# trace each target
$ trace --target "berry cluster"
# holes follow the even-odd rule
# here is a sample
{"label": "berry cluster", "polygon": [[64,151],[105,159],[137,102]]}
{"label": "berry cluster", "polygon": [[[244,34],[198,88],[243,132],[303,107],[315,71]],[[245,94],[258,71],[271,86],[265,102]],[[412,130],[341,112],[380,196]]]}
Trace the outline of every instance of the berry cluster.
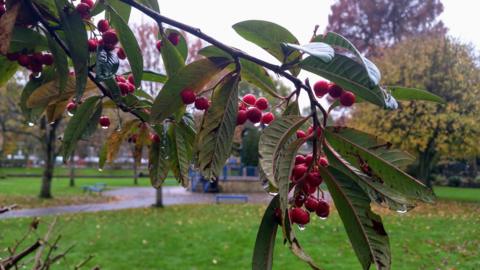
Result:
{"label": "berry cluster", "polygon": [[[159,135],[156,134],[151,132],[149,135],[149,140],[153,143],[158,143],[160,142],[160,138]],[[138,138],[138,134],[135,133],[128,137],[127,142],[129,143],[136,144]]]}
{"label": "berry cluster", "polygon": [[5,0],[0,0],[0,17],[4,15],[3,14],[7,13],[6,12]]}
{"label": "berry cluster", "polygon": [[[101,34],[102,38],[100,39],[92,38],[88,40],[88,48],[90,52],[96,52],[97,48],[101,46],[108,51],[113,51],[119,40],[117,34],[114,29],[110,28],[109,20],[101,19],[97,24],[97,29]],[[123,48],[119,48],[117,52],[117,57],[123,60],[127,58]]]}
{"label": "berry cluster", "polygon": [[132,74],[130,74],[127,78],[126,80],[125,77],[121,76],[120,75],[115,77],[115,79],[117,83],[120,90],[122,96],[126,96],[129,94],[130,94],[134,93],[135,89],[134,78]]}
{"label": "berry cluster", "polygon": [[188,88],[186,88],[181,91],[180,95],[182,100],[185,105],[193,104],[194,103],[195,108],[199,110],[207,110],[210,106],[210,101],[205,97],[199,96],[201,97],[197,97],[195,93],[192,89]]}
{"label": "berry cluster", "polygon": [[338,85],[334,83],[330,83],[326,81],[319,81],[314,84],[314,91],[316,96],[320,98],[324,96],[328,93],[330,97],[335,99],[339,99],[340,104],[343,106],[348,107],[352,106],[355,102],[355,94],[349,91],[345,90],[341,87]]}
{"label": "berry cluster", "polygon": [[[168,40],[175,46],[177,46],[179,43],[180,39],[180,35],[178,33],[174,32],[173,32],[168,35]],[[160,41],[159,39],[156,44],[156,49],[157,47],[158,51],[161,51],[162,43],[161,39]]]}
{"label": "berry cluster", "polygon": [[36,52],[32,53],[15,52],[13,53],[7,53],[6,56],[9,61],[17,61],[19,65],[23,66],[34,73],[38,73],[42,71],[44,66],[49,66],[53,64],[54,60],[53,55],[49,53]]}
{"label": "berry cluster", "polygon": [[248,120],[253,123],[269,124],[275,119],[274,114],[270,112],[261,113],[269,108],[269,103],[267,99],[263,97],[257,99],[253,94],[248,94],[243,96],[242,100],[239,104],[238,112],[237,117],[237,125],[242,125]]}
{"label": "berry cluster", "polygon": [[94,6],[94,1],[92,0],[81,0],[81,2],[76,6],[76,10],[80,15],[83,19],[90,19],[90,12],[91,10]]}
{"label": "berry cluster", "polygon": [[318,166],[324,167],[328,167],[328,161],[325,157],[321,157],[313,164],[314,162],[312,153],[307,155],[297,155],[295,159],[295,165],[292,171],[291,180],[293,184],[297,187],[295,194],[292,200],[293,207],[289,211],[290,218],[292,222],[303,226],[311,221],[309,212],[314,212],[322,219],[327,218],[329,214],[329,204],[325,200],[317,198],[314,194],[318,189],[323,180],[318,171]]}

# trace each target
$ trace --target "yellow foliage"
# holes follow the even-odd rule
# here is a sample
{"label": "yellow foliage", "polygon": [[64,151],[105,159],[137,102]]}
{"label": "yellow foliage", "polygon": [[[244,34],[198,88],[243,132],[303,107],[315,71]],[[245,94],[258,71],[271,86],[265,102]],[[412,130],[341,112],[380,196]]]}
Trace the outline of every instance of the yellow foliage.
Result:
{"label": "yellow foliage", "polygon": [[476,60],[471,48],[456,41],[442,38],[424,37],[405,41],[384,51],[384,55],[374,60],[382,72],[382,84],[387,85],[399,85],[418,88],[427,90],[444,98],[448,104],[439,104],[413,101],[401,102],[399,110],[393,111],[384,111],[364,103],[357,105],[349,125],[381,136],[404,149],[417,152],[423,152],[429,143],[433,145],[435,151],[447,157],[458,158],[471,157],[479,154],[480,146],[478,139],[480,131],[480,69],[475,65]]}

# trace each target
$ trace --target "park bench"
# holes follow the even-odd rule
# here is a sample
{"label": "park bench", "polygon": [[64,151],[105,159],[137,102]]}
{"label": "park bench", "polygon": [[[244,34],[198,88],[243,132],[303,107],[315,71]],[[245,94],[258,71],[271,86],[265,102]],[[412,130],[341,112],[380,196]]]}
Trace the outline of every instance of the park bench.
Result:
{"label": "park bench", "polygon": [[217,204],[221,202],[221,201],[228,200],[237,200],[245,202],[245,203],[248,202],[248,196],[246,195],[235,195],[227,194],[229,195],[223,194],[219,194],[215,196]]}
{"label": "park bench", "polygon": [[83,186],[82,187],[83,191],[86,192],[93,193],[91,192],[96,192],[100,194],[101,195],[104,190],[105,190],[107,185],[104,183],[97,183],[93,185]]}

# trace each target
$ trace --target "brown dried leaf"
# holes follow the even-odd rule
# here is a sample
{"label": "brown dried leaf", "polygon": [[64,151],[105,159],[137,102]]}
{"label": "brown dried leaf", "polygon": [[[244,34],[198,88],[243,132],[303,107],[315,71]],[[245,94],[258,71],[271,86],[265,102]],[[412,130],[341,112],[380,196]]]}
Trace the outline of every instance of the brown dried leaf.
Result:
{"label": "brown dried leaf", "polygon": [[0,17],[0,54],[5,55],[8,51],[10,44],[11,38],[17,17],[19,13],[21,6],[21,2],[19,1],[10,7],[4,15]]}

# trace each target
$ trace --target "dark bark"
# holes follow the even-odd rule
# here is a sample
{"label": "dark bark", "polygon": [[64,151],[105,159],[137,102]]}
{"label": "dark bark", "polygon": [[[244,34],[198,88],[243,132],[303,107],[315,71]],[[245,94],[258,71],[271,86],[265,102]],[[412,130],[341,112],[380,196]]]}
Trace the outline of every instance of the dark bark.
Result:
{"label": "dark bark", "polygon": [[423,181],[428,187],[432,187],[432,182],[430,177],[431,171],[435,163],[437,153],[436,148],[436,140],[439,134],[440,129],[437,127],[428,141],[426,148],[422,151],[419,151],[419,159],[418,172],[417,177]]}
{"label": "dark bark", "polygon": [[41,198],[52,198],[51,187],[52,180],[54,171],[56,154],[56,135],[57,129],[61,120],[56,121],[52,124],[47,124],[45,117],[41,119],[41,129],[44,133],[43,138],[44,142],[45,158],[44,160],[45,162],[42,180],[41,188],[39,196]]}
{"label": "dark bark", "polygon": [[75,156],[75,152],[73,152],[72,155],[71,159],[69,163],[69,185],[70,187],[74,187],[75,185],[75,162],[74,158]]}
{"label": "dark bark", "polygon": [[138,165],[137,161],[134,161],[133,164],[133,171],[134,175],[133,179],[134,181],[134,185],[138,185]]}
{"label": "dark bark", "polygon": [[154,205],[152,206],[157,207],[164,207],[163,202],[162,188],[161,186],[157,189],[156,190],[156,200]]}

